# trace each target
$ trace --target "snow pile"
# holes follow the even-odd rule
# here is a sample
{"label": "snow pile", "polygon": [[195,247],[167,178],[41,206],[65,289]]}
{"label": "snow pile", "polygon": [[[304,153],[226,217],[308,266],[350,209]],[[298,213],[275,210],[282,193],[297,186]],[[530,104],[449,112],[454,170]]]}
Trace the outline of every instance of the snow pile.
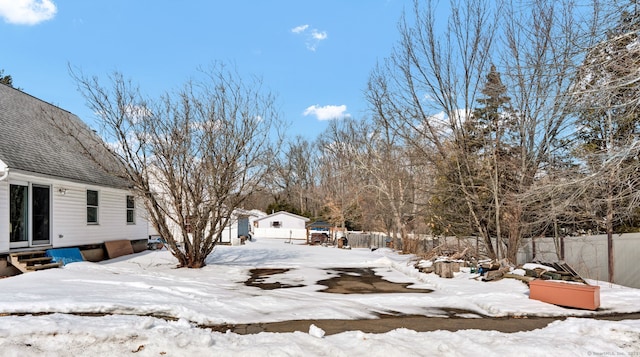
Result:
{"label": "snow pile", "polygon": [[552,267],[540,264],[534,263],[527,263],[523,265],[523,269],[527,269],[531,270],[538,269],[542,269],[546,271],[556,271],[556,269]]}
{"label": "snow pile", "polygon": [[309,330],[309,335],[319,338],[323,338],[325,335],[325,331],[318,327],[313,324],[311,324]]}
{"label": "snow pile", "polygon": [[[616,322],[578,318],[555,322],[544,329],[510,334],[472,330],[423,332],[401,329],[381,334],[367,334],[355,331],[331,335],[311,323],[308,331],[247,335],[213,332],[197,325],[260,323],[295,320],[330,319],[370,319],[382,314],[442,316],[444,311],[458,310],[461,317],[504,316],[589,316],[640,311],[640,290],[599,282],[589,281],[601,287],[601,311],[595,312],[564,308],[529,299],[527,286],[520,281],[509,279],[487,283],[472,279],[477,275],[464,270],[450,280],[419,272],[414,266],[415,256],[399,254],[390,249],[329,249],[318,246],[283,244],[281,240],[258,239],[243,246],[219,246],[209,257],[205,268],[197,270],[175,268],[177,261],[165,251],[150,251],[99,263],[71,263],[63,268],[27,274],[0,280],[0,354],[9,356],[64,355],[121,355],[135,353],[142,355],[325,355],[338,356],[361,355],[383,356],[444,354],[463,355],[530,355],[532,351],[541,355],[639,352],[640,322],[636,320]],[[348,294],[327,294],[317,282],[337,275],[336,270],[330,268],[371,268],[387,281],[408,284],[408,289],[432,289],[431,293]],[[244,284],[254,268],[280,268],[282,272],[268,276],[267,282],[293,285],[297,287],[266,290]],[[76,316],[69,313],[105,313],[105,316]],[[12,313],[52,313],[43,315],[3,316]],[[176,320],[165,320],[148,316],[167,316]]]}
{"label": "snow pile", "polygon": [[552,323],[544,329],[507,334],[493,331],[463,330],[457,332],[439,331],[421,333],[406,329],[398,329],[382,334],[371,334],[354,331],[321,337],[311,332],[277,333],[261,333],[253,335],[240,335],[233,333],[221,333],[195,327],[186,321],[167,321],[145,317],[127,316],[85,317],[59,314],[44,316],[13,316],[0,318],[0,350],[3,356],[114,356],[128,355],[151,356],[236,356],[263,355],[292,356],[427,356],[431,355],[482,356],[543,356],[632,355],[640,353],[640,320],[629,320],[617,322],[572,318]]}

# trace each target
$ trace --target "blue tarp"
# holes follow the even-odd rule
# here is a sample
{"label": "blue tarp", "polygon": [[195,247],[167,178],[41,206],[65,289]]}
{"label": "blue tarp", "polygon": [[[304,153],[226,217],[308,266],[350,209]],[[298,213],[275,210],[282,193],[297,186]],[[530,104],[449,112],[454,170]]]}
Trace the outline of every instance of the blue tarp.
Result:
{"label": "blue tarp", "polygon": [[50,249],[46,251],[46,256],[52,257],[52,262],[62,262],[64,266],[69,263],[75,262],[79,262],[84,261],[84,259],[79,249],[80,248],[58,248],[56,249]]}

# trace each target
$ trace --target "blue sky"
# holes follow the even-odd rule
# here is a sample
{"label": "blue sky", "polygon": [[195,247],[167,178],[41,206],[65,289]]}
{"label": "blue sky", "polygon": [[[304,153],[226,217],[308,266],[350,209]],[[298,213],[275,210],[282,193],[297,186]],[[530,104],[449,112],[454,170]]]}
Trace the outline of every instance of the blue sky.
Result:
{"label": "blue sky", "polygon": [[404,10],[411,11],[411,0],[332,0],[314,1],[292,0],[253,1],[245,0],[190,0],[186,1],[164,0],[0,0],[0,68],[13,77],[14,85],[35,96],[72,112],[93,126],[94,115],[87,107],[68,72],[68,65],[80,68],[85,74],[103,76],[118,70],[139,84],[145,93],[154,94],[174,89],[196,74],[198,67],[221,61],[234,64],[243,76],[256,75],[262,78],[266,87],[277,94],[279,107],[284,119],[291,124],[287,136],[302,135],[312,140],[325,128],[330,118],[349,116],[356,118],[366,117],[367,104],[363,96],[368,77],[376,63],[388,56],[399,38],[397,24]]}

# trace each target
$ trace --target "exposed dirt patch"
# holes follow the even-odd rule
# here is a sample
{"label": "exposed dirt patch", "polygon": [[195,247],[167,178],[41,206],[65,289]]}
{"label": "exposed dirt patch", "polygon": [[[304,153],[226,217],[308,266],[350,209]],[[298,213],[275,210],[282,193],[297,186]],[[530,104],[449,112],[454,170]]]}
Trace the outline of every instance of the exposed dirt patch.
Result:
{"label": "exposed dirt patch", "polygon": [[[370,294],[393,293],[429,293],[433,291],[429,289],[413,289],[408,287],[412,283],[396,283],[385,280],[380,276],[376,274],[374,270],[370,268],[335,268],[331,269],[326,269],[328,273],[337,273],[337,276],[318,281],[317,284],[327,287],[320,292],[343,294]],[[277,281],[274,275],[287,273],[290,269],[280,268],[267,268],[263,269],[253,269],[250,271],[251,277],[243,284],[266,290],[300,287],[305,285],[285,284]],[[269,282],[265,280],[271,278]]]}
{"label": "exposed dirt patch", "polygon": [[[351,320],[342,319],[310,320],[295,320],[276,322],[237,324],[198,325],[199,328],[204,328],[219,332],[231,332],[243,335],[265,332],[287,333],[299,331],[308,332],[311,324],[323,329],[327,335],[331,335],[348,331],[361,331],[367,333],[385,333],[395,329],[402,328],[410,329],[419,332],[426,332],[439,330],[456,331],[465,329],[490,330],[508,333],[527,331],[546,327],[551,322],[564,320],[569,317],[586,318],[600,320],[618,321],[625,320],[640,320],[640,312],[632,313],[584,316],[542,317],[528,316],[494,318],[496,317],[464,318],[468,314],[478,314],[463,310],[442,308],[436,309],[444,313],[444,317],[432,317],[417,315],[398,315],[380,314],[377,319]],[[0,316],[42,316],[56,314],[56,312],[16,312],[12,313],[2,313]],[[65,314],[90,317],[101,317],[115,314],[107,313],[67,312]],[[179,318],[150,313],[148,314],[131,314],[138,316],[147,316],[176,322]]]}
{"label": "exposed dirt patch", "polygon": [[[420,332],[426,332],[439,330],[456,331],[465,329],[490,330],[508,333],[527,331],[543,328],[552,322],[564,320],[568,317],[511,317],[493,318],[487,317],[479,318],[444,317],[406,316],[381,315],[379,319],[357,320],[296,320],[279,322],[229,325],[201,326],[220,332],[230,331],[239,334],[254,334],[262,332],[274,332],[283,333],[299,331],[308,332],[311,324],[323,329],[327,335],[350,331],[361,331],[367,333],[385,333],[398,328],[405,328]],[[629,319],[640,320],[640,313],[627,314],[601,315],[583,317],[592,319],[617,321]],[[456,315],[461,312],[457,310]]]}
{"label": "exposed dirt patch", "polygon": [[251,276],[248,280],[244,282],[245,285],[250,286],[257,287],[264,290],[271,290],[283,288],[288,288],[301,287],[305,285],[283,284],[279,282],[265,282],[265,279],[271,276],[288,272],[291,269],[281,268],[276,268],[268,269],[252,269],[250,272]]}
{"label": "exposed dirt patch", "polygon": [[369,268],[337,268],[329,270],[338,272],[338,276],[316,282],[320,285],[328,287],[321,292],[344,294],[369,294],[392,293],[429,293],[433,291],[429,289],[412,289],[407,287],[412,283],[395,283],[384,280],[381,276],[377,275],[373,269]]}

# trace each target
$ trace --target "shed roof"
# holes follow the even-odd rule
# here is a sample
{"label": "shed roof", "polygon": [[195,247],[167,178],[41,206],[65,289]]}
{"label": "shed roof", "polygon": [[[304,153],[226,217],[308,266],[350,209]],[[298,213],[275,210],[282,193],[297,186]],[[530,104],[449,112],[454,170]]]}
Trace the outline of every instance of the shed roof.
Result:
{"label": "shed roof", "polygon": [[[0,144],[0,158],[10,170],[16,170],[73,181],[111,187],[126,188],[126,182],[101,168],[72,137],[55,125],[54,121],[59,124],[72,129],[78,133],[77,138],[90,138],[94,144],[100,140],[94,132],[75,115],[69,112],[9,86],[0,84]],[[89,145],[96,150],[100,150],[101,145]],[[113,158],[111,162],[117,165],[117,161]]]}
{"label": "shed roof", "polygon": [[317,220],[307,225],[308,228],[331,228],[334,226],[329,223],[325,221],[321,220]]}
{"label": "shed roof", "polygon": [[263,220],[279,215],[286,215],[303,220],[305,222],[311,221],[310,220],[310,219],[306,217],[300,216],[289,212],[283,211],[279,211],[263,217],[257,219],[254,221],[259,221]]}

